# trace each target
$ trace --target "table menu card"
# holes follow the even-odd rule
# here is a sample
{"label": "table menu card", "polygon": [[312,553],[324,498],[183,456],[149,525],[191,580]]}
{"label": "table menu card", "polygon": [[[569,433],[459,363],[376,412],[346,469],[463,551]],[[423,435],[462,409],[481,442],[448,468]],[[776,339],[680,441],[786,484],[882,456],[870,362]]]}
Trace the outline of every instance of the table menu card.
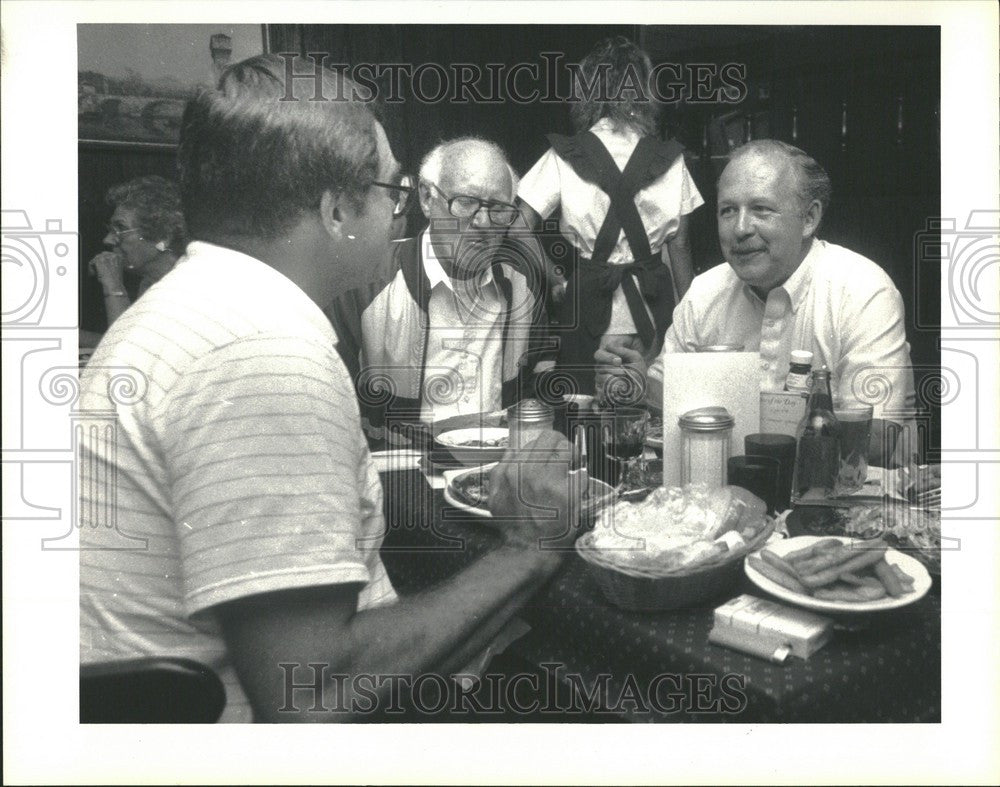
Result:
{"label": "table menu card", "polygon": [[782,434],[795,437],[797,428],[806,413],[807,397],[795,392],[760,392],[760,431],[765,433]]}

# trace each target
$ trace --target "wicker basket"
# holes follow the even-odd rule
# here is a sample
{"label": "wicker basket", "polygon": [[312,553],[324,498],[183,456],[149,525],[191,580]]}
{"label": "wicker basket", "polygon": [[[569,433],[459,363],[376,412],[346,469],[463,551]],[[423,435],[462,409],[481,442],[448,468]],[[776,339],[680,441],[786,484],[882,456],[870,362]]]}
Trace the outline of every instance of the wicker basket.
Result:
{"label": "wicker basket", "polygon": [[576,551],[585,562],[609,602],[624,609],[636,611],[661,611],[696,605],[715,598],[730,590],[741,576],[744,556],[762,545],[773,532],[774,524],[770,519],[767,524],[755,538],[739,550],[729,552],[711,562],[687,570],[649,569],[642,567],[624,567],[608,559],[608,553],[593,546],[594,532],[588,532],[576,541]]}

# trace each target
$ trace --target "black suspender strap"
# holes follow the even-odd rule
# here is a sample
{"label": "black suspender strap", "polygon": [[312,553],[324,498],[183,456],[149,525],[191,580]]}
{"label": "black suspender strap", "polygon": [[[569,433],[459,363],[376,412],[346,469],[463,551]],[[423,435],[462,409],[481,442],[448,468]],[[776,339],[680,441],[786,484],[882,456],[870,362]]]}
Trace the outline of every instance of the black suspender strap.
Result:
{"label": "black suspender strap", "polygon": [[[661,297],[665,287],[669,292],[669,272],[650,248],[647,233],[635,203],[635,195],[666,173],[684,150],[676,141],[664,142],[652,137],[641,138],[622,172],[600,139],[588,131],[571,137],[555,134],[546,135],[553,148],[573,169],[580,178],[598,187],[609,196],[610,207],[597,235],[591,260],[571,278],[570,286],[598,295],[592,288],[596,286],[602,295],[596,300],[588,302],[588,309],[577,317],[596,339],[607,329],[611,306],[611,294],[621,286],[637,329],[644,342],[651,342],[654,332],[662,334],[669,322],[670,306]],[[625,265],[607,265],[608,260],[623,229],[634,261]],[[654,302],[655,330],[651,325],[644,301]],[[641,294],[636,286],[633,274],[639,278]]]}

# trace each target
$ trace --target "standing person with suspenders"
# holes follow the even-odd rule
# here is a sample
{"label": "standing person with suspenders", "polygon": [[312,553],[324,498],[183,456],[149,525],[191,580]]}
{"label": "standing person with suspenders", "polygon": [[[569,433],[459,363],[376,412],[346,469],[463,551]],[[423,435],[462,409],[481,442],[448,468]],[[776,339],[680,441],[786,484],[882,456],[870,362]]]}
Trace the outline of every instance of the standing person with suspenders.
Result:
{"label": "standing person with suspenders", "polygon": [[528,227],[536,228],[559,208],[559,230],[573,247],[572,261],[548,260],[547,267],[552,289],[552,333],[560,340],[555,364],[562,377],[571,377],[579,393],[594,392],[594,352],[614,337],[647,354],[658,348],[671,321],[675,298],[683,295],[693,276],[686,216],[704,203],[684,163],[682,147],[675,142],[663,142],[656,136],[658,108],[648,89],[652,63],[644,51],[626,38],[618,37],[599,42],[574,73],[571,116],[577,132],[574,136],[548,135],[551,147],[523,178],[517,192]]}

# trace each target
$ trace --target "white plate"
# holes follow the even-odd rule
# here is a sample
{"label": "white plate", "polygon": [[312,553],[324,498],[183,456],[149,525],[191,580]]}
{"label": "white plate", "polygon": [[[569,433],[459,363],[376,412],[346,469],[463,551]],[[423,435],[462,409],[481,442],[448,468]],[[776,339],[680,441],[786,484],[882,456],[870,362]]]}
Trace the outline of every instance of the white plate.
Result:
{"label": "white plate", "polygon": [[[916,602],[926,594],[932,585],[932,579],[924,566],[917,560],[894,549],[887,549],[885,556],[886,561],[892,565],[897,565],[914,580],[912,591],[899,598],[887,597],[873,601],[859,602],[842,602],[819,599],[784,588],[761,574],[744,560],[744,572],[754,584],[774,596],[795,605],[817,611],[859,613],[894,609]],[[801,536],[768,545],[767,549],[780,557],[818,541],[835,538],[845,544],[856,543],[863,546],[865,540],[831,536]],[[753,554],[759,557],[759,550]]]}
{"label": "white plate", "polygon": [[442,432],[437,438],[438,442],[450,448],[460,448],[476,450],[489,449],[494,449],[500,446],[464,446],[460,443],[471,440],[479,440],[480,442],[505,438],[509,438],[509,429],[501,427],[472,427]]}
{"label": "white plate", "polygon": [[451,492],[452,485],[456,478],[473,473],[483,472],[487,473],[498,463],[494,462],[477,468],[452,470],[444,471],[443,476],[445,480],[445,485],[443,494],[446,501],[454,507],[480,517],[492,518],[490,510],[473,506],[464,502]]}
{"label": "white plate", "polygon": [[[443,493],[446,502],[458,509],[482,518],[492,518],[490,511],[484,508],[474,507],[460,500],[458,496],[451,492],[452,485],[457,478],[473,473],[488,472],[498,463],[494,462],[480,467],[445,471],[443,475],[445,482]],[[615,489],[606,483],[594,478],[590,478],[590,491],[588,500],[584,511],[585,515],[590,515],[602,508],[616,497]]]}
{"label": "white plate", "polygon": [[472,427],[442,432],[436,439],[437,443],[442,446],[459,462],[468,466],[480,466],[485,463],[498,461],[506,451],[506,446],[463,446],[459,443],[470,440],[482,441],[509,438],[509,429],[500,427]]}

